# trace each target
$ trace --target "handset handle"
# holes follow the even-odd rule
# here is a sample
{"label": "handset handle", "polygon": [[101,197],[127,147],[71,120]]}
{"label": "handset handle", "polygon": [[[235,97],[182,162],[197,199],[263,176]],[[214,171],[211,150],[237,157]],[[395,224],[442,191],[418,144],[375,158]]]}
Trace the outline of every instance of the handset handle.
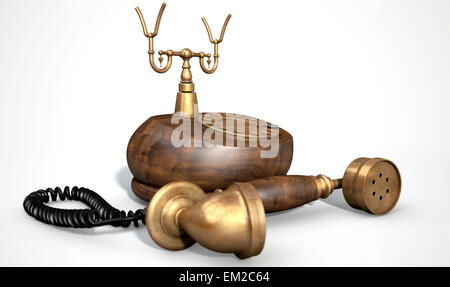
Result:
{"label": "handset handle", "polygon": [[314,176],[294,175],[290,175],[288,176],[275,176],[253,180],[249,182],[256,190],[264,205],[265,212],[275,212],[297,207],[311,202],[321,198],[325,198],[329,196],[333,190],[340,187],[340,180],[333,180],[323,175]]}

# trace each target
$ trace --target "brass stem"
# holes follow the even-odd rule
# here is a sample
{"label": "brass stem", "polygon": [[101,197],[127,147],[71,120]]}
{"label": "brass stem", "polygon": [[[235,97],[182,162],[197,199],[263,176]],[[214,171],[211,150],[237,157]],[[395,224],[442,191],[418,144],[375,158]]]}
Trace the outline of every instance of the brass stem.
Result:
{"label": "brass stem", "polygon": [[317,189],[318,193],[317,198],[327,198],[334,190],[342,188],[342,178],[340,179],[335,179],[333,180],[328,177],[324,175],[320,174],[315,177],[316,181]]}
{"label": "brass stem", "polygon": [[342,180],[344,179],[340,178],[338,179],[336,179],[332,180],[333,190],[340,189],[342,188]]}

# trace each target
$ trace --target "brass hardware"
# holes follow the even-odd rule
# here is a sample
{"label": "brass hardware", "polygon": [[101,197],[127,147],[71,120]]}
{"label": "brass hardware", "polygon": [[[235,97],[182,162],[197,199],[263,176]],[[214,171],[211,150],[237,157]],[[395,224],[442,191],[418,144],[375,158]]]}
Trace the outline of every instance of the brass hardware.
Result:
{"label": "brass hardware", "polygon": [[336,189],[341,188],[342,184],[341,183],[341,179],[335,179],[333,180],[328,177],[324,175],[320,174],[321,175],[317,175],[314,179],[317,187],[317,195],[316,199],[322,198],[326,198]]}
{"label": "brass hardware", "polygon": [[162,247],[171,250],[178,250],[186,248],[197,242],[209,249],[220,252],[233,253],[241,259],[247,258],[258,254],[262,251],[265,240],[265,215],[263,205],[252,185],[245,183],[236,183],[231,185],[224,191],[218,191],[206,195],[198,185],[187,182],[172,182],[162,187],[154,196],[147,209],[146,220],[147,230],[154,241]]}
{"label": "brass hardware", "polygon": [[401,178],[399,170],[394,163],[386,159],[378,158],[358,158],[351,163],[346,170],[342,182],[342,187],[344,196],[347,203],[353,207],[364,210],[367,212],[379,215],[389,212],[396,204],[400,196],[401,188]]}
{"label": "brass hardware", "polygon": [[[172,56],[180,56],[183,60],[181,77],[181,81],[179,84],[179,89],[176,102],[175,111],[191,117],[198,113],[196,92],[194,90],[194,84],[192,80],[192,74],[190,70],[191,67],[189,61],[192,57],[198,57],[201,69],[208,74],[214,73],[217,70],[219,54],[218,49],[218,44],[222,42],[226,28],[231,17],[231,14],[228,14],[221,31],[220,38],[214,40],[208,23],[204,17],[202,19],[207,31],[210,42],[214,45],[214,60],[213,67],[209,68],[211,61],[211,54],[202,52],[193,52],[189,49],[185,48],[179,51],[167,50],[160,50],[158,53],[160,57],[158,59],[161,65],[163,61],[163,55],[167,56],[167,61],[165,67],[158,68],[154,61],[154,47],[153,38],[157,36],[163,12],[167,3],[163,3],[158,14],[154,31],[153,33],[148,32],[144,18],[138,6],[135,9],[140,19],[144,35],[149,39],[149,49],[148,51],[150,64],[154,71],[161,73],[165,73],[170,69],[172,62]],[[207,58],[208,68],[205,66],[204,59]]]}
{"label": "brass hardware", "polygon": [[399,170],[393,162],[389,160],[381,158],[365,158],[361,157],[352,161],[346,169],[343,178],[333,180],[323,175],[319,175],[315,177],[318,193],[318,198],[327,198],[333,190],[342,188],[343,194],[346,201],[350,206],[377,215],[381,215],[387,213],[394,208],[400,196],[401,188],[401,178]]}

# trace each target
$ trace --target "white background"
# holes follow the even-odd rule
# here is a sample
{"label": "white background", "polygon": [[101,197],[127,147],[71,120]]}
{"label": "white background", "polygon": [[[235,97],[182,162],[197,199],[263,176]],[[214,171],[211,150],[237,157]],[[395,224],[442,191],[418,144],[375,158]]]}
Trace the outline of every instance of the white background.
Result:
{"label": "white background", "polygon": [[[200,18],[205,15],[216,38],[228,12],[233,14],[220,49],[220,65],[213,75],[203,74],[196,60],[191,63],[200,109],[204,112],[225,111],[253,116],[278,124],[294,136],[295,152],[290,174],[324,174],[334,177],[342,176],[347,165],[356,157],[384,157],[394,161],[402,172],[403,186],[400,202],[390,214],[377,217],[347,207],[339,189],[328,199],[268,217],[266,243],[261,255],[243,261],[231,254],[214,253],[197,244],[185,251],[173,252],[158,247],[147,234],[146,227],[124,229],[104,227],[90,230],[62,229],[39,223],[24,213],[22,202],[28,193],[41,188],[70,185],[85,186],[97,191],[115,206],[124,209],[139,209],[145,204],[130,192],[131,175],[127,168],[125,153],[129,138],[137,127],[150,116],[173,112],[182,62],[176,57],[169,73],[160,75],[150,69],[147,56],[147,40],[143,35],[134,7],[139,4],[151,32],[161,3],[157,1],[0,1],[0,215],[2,219],[0,238],[0,265],[11,266],[35,265],[68,266],[124,265],[131,266],[266,266],[361,266],[429,266],[450,265],[449,227],[450,117],[450,1],[383,1],[379,0],[343,1],[169,1],[155,43],[157,50],[190,48],[195,51],[214,52]],[[74,203],[55,203],[59,207],[81,207]]]}

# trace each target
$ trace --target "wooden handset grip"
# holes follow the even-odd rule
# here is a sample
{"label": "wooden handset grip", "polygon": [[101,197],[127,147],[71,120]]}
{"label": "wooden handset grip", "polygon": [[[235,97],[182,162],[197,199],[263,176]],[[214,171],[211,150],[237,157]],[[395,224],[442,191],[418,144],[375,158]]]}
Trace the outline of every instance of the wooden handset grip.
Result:
{"label": "wooden handset grip", "polygon": [[290,175],[292,176],[276,176],[257,179],[249,182],[256,190],[264,205],[265,212],[272,212],[284,210],[300,206],[311,202],[321,198],[326,198],[332,191],[334,189],[339,187],[339,180],[332,180],[322,175],[314,176]]}
{"label": "wooden handset grip", "polygon": [[317,187],[313,176],[307,176],[295,175],[293,176],[279,176],[257,179],[250,182],[255,188],[264,205],[265,212],[271,212],[284,210],[296,207],[308,203],[317,199]]}

